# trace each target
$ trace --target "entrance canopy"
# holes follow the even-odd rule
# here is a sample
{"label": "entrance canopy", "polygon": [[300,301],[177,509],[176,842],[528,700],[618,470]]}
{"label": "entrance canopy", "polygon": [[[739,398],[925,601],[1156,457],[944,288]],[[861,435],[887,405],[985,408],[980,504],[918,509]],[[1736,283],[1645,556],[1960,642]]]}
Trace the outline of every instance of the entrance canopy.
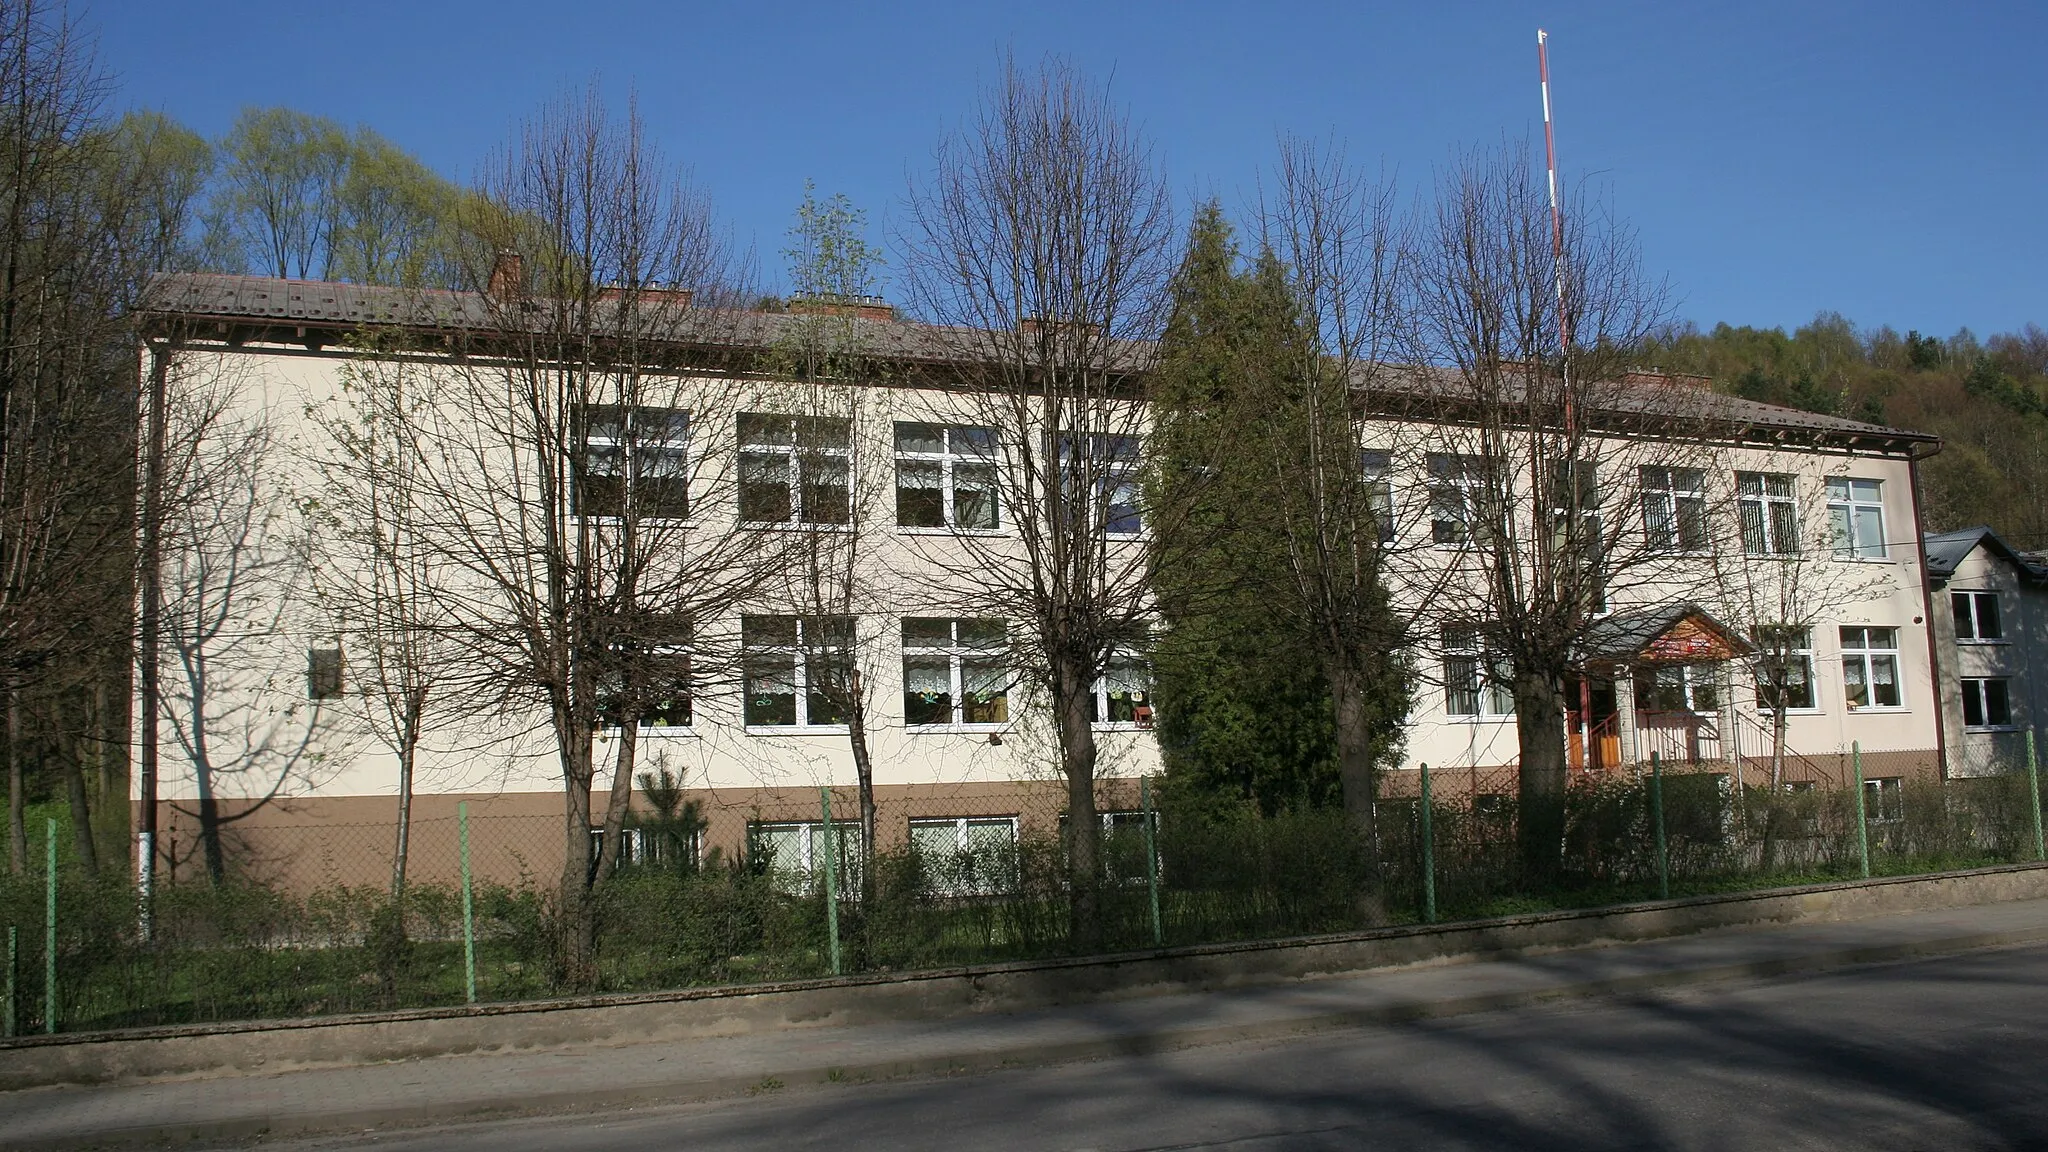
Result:
{"label": "entrance canopy", "polygon": [[1644,666],[1705,664],[1725,661],[1753,654],[1755,647],[1733,629],[1720,622],[1694,603],[1678,604],[1611,614],[1589,629],[1580,646],[1580,656],[1585,665]]}

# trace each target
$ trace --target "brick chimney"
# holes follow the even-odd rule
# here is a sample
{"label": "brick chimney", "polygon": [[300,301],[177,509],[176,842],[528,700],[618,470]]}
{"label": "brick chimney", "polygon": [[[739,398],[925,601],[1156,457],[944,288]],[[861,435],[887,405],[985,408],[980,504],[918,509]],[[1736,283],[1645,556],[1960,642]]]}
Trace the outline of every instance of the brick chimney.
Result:
{"label": "brick chimney", "polygon": [[865,320],[888,323],[896,321],[896,309],[880,296],[824,295],[811,297],[792,297],[787,303],[788,312],[800,314],[827,315],[852,315]]}
{"label": "brick chimney", "polygon": [[509,248],[498,251],[487,285],[486,291],[489,296],[499,299],[511,298],[522,294],[524,289],[523,258],[518,251]]}

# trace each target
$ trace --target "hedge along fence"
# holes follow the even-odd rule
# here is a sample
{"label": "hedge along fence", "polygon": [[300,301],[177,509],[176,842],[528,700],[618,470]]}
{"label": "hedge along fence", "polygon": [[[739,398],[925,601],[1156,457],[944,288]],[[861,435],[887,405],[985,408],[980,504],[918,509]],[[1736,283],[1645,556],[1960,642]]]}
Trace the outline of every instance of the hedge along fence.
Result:
{"label": "hedge along fence", "polygon": [[[1431,865],[1425,874],[1421,803],[1390,800],[1379,810],[1379,859],[1338,810],[1218,813],[1145,808],[1106,820],[1100,936],[1106,951],[1311,934],[1423,919],[1430,876],[1441,920],[1645,899],[1666,888],[1675,896],[1859,875],[1863,856],[1854,788],[1794,793],[1734,788],[1723,775],[1664,775],[1660,855],[1655,778],[1579,782],[1568,792],[1563,878],[1538,890],[1521,876],[1511,797],[1431,803]],[[58,858],[55,1015],[44,1009],[49,846],[38,836],[32,873],[0,880],[0,926],[18,930],[10,1022],[18,1033],[313,1015],[464,1003],[472,971],[478,1000],[513,1000],[565,994],[553,877],[470,884],[440,879],[409,885],[401,907],[382,886],[330,884],[299,894],[241,879],[160,887],[149,941],[138,938],[136,892],[124,880],[87,877]],[[596,905],[599,989],[622,992],[810,977],[841,971],[885,971],[1070,954],[1067,878],[1057,828],[1021,826],[1006,840],[989,820],[947,841],[944,820],[931,820],[875,856],[873,877],[859,875],[859,852],[837,834],[812,841],[834,860],[837,897],[828,904],[820,859],[790,868],[788,836],[735,855],[697,861],[687,852],[645,850],[602,885]],[[1999,777],[1885,787],[1863,797],[1872,872],[1907,874],[2038,858],[2034,819],[2041,792],[2022,769]],[[473,837],[503,834],[504,825],[471,829]]]}

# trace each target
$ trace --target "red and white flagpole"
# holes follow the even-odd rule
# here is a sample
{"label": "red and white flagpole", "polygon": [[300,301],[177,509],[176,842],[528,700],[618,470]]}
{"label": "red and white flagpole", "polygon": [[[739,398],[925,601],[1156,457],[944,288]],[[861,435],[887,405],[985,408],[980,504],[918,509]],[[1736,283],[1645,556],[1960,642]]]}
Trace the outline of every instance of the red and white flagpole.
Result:
{"label": "red and white flagpole", "polygon": [[1561,356],[1568,353],[1571,341],[1566,319],[1565,294],[1565,273],[1563,253],[1562,218],[1559,195],[1555,146],[1550,95],[1550,83],[1547,62],[1547,32],[1538,28],[1539,64],[1548,178],[1548,187],[1553,229],[1553,251]]}

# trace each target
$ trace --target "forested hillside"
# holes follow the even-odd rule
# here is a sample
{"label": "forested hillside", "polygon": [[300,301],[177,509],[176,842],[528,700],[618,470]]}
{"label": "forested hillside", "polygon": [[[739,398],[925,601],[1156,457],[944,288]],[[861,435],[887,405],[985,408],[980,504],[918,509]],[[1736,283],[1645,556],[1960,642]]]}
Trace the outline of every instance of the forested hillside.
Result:
{"label": "forested hillside", "polygon": [[1788,335],[1784,330],[1720,325],[1708,333],[1689,328],[1673,332],[1647,350],[1648,361],[1663,368],[1712,376],[1718,388],[1753,399],[1939,434],[1945,443],[1941,453],[1923,465],[1925,526],[1934,531],[1989,523],[2019,549],[2048,549],[2048,375],[2048,333],[2035,325],[1981,339],[1966,329],[1946,340],[1883,327],[1862,332],[1840,314],[1826,313]]}

